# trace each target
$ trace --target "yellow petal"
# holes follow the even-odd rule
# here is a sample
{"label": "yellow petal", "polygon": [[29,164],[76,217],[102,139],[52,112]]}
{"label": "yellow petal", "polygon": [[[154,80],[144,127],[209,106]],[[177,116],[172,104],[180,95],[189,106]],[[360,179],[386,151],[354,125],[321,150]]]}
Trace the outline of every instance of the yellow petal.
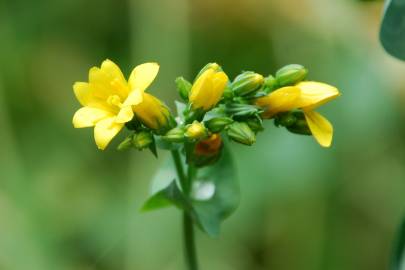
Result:
{"label": "yellow petal", "polygon": [[76,128],[92,127],[93,126],[99,121],[107,117],[111,117],[113,115],[108,111],[106,111],[101,109],[90,107],[83,107],[76,111],[76,112],[73,117],[73,126]]}
{"label": "yellow petal", "polygon": [[127,97],[129,90],[127,83],[124,78],[118,66],[117,66],[111,61],[107,60],[102,63],[101,68],[96,67],[92,67],[89,71],[89,83],[93,90],[93,95],[97,97],[102,99],[106,99],[112,95],[119,95],[123,100]]}
{"label": "yellow petal", "polygon": [[129,78],[128,84],[129,84],[130,91],[137,89],[143,92],[154,80],[159,70],[159,65],[156,63],[145,63],[140,65],[139,65],[133,69]]}
{"label": "yellow petal", "polygon": [[99,149],[104,150],[112,139],[117,135],[122,128],[123,128],[124,124],[118,123],[115,122],[115,117],[109,117],[98,122],[95,127],[94,130],[94,136],[96,144],[97,145]]}
{"label": "yellow petal", "polygon": [[142,91],[138,89],[133,89],[129,94],[127,98],[124,102],[123,105],[126,106],[132,105],[136,105],[142,102],[143,98],[143,93]]}
{"label": "yellow petal", "polygon": [[320,114],[316,112],[312,111],[304,111],[305,117],[310,130],[311,130],[312,134],[319,144],[324,147],[328,147],[330,146],[332,142],[333,132],[333,127],[331,123],[324,117]]}
{"label": "yellow petal", "polygon": [[73,86],[74,93],[77,99],[81,105],[86,106],[91,102],[94,98],[91,93],[90,87],[88,83],[84,82],[76,82]]}
{"label": "yellow petal", "polygon": [[133,119],[134,114],[131,106],[125,106],[121,108],[116,118],[116,123],[124,123],[128,122]]}
{"label": "yellow petal", "polygon": [[320,105],[324,104],[340,95],[338,89],[330,85],[324,83],[307,81],[296,84],[298,85],[295,86],[301,90],[301,95],[299,103],[299,107],[308,110],[312,110]]}
{"label": "yellow petal", "polygon": [[266,96],[256,100],[256,105],[257,105],[265,109],[263,116],[265,118],[270,118],[276,114],[281,112],[285,112],[297,108],[298,103],[300,96],[300,91],[297,87],[291,86],[283,87],[277,90],[272,92]]}
{"label": "yellow petal", "polygon": [[215,71],[212,69],[208,69],[202,73],[198,78],[193,85],[190,92],[189,101],[191,102],[194,109],[203,108],[209,107],[211,100],[213,97],[213,78]]}
{"label": "yellow petal", "polygon": [[222,97],[223,93],[228,82],[228,78],[226,74],[223,72],[218,72],[214,75],[213,80],[213,84],[212,95],[210,100],[205,108],[203,108],[207,110],[214,106],[219,102]]}

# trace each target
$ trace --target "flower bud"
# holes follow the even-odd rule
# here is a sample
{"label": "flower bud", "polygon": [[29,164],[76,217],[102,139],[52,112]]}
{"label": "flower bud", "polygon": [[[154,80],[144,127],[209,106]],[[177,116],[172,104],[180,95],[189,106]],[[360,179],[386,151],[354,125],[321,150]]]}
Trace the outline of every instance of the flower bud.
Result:
{"label": "flower bud", "polygon": [[306,68],[301,65],[296,64],[293,64],[285,66],[284,67],[278,70],[276,74],[276,78],[278,85],[278,86],[282,87],[285,86],[294,85],[299,82],[305,79],[307,75],[308,71]]}
{"label": "flower bud", "polygon": [[182,77],[177,77],[179,78],[176,78],[175,82],[180,96],[184,101],[188,101],[189,92],[190,92],[192,85],[192,84]]}
{"label": "flower bud", "polygon": [[187,138],[195,140],[201,139],[205,138],[208,134],[208,132],[203,123],[196,121],[193,122],[193,123],[187,126],[187,129],[185,133],[184,134]]}
{"label": "flower bud", "polygon": [[304,113],[301,111],[295,110],[297,111],[292,111],[284,113],[278,114],[275,118],[275,125],[278,126],[283,126],[287,128],[290,132],[303,135],[310,135],[312,134],[310,130],[306,121]]}
{"label": "flower bud", "polygon": [[222,71],[221,65],[220,67],[217,63],[209,63],[205,65],[199,72],[195,79],[196,80],[207,70],[212,69],[216,72],[218,72]]}
{"label": "flower bud", "polygon": [[143,101],[139,104],[132,107],[137,117],[142,124],[147,127],[153,130],[158,134],[164,134],[168,130],[175,126],[175,121],[169,109],[165,104],[155,97],[147,93],[143,93]]}
{"label": "flower bud", "polygon": [[231,118],[227,117],[215,117],[217,118],[213,118],[205,122],[206,127],[212,132],[215,133],[217,133],[221,131],[227,126],[233,122],[233,121]]}
{"label": "flower bud", "polygon": [[242,122],[233,122],[228,128],[227,133],[230,138],[235,141],[239,143],[247,145],[251,145],[255,143],[256,139],[255,135],[251,128],[246,123]]}
{"label": "flower bud", "polygon": [[149,132],[145,131],[141,131],[141,132],[134,134],[134,136],[132,142],[135,148],[136,148],[139,150],[141,150],[150,146],[153,142],[153,135]]}
{"label": "flower bud", "polygon": [[231,87],[231,88],[236,95],[241,96],[245,96],[253,93],[259,89],[263,85],[264,81],[264,80],[263,76],[257,73],[250,71],[246,71],[236,77],[234,81],[232,82]]}
{"label": "flower bud", "polygon": [[221,99],[224,91],[227,86],[228,82],[228,78],[226,74],[220,69],[219,65],[215,64],[210,64],[204,67],[198,76],[190,90],[189,97],[189,101],[191,105],[192,110],[196,110],[207,111],[213,108]]}
{"label": "flower bud", "polygon": [[277,87],[277,82],[276,78],[273,77],[275,76],[270,75],[264,79],[264,90],[267,94],[268,93],[276,89]]}
{"label": "flower bud", "polygon": [[118,145],[117,150],[121,151],[126,150],[132,147],[133,146],[132,142],[133,138],[133,135],[130,135],[127,137]]}
{"label": "flower bud", "polygon": [[263,131],[264,129],[262,122],[263,121],[259,118],[255,118],[250,118],[246,120],[246,122],[251,129],[255,132]]}
{"label": "flower bud", "polygon": [[209,165],[216,162],[219,159],[221,151],[223,145],[221,137],[219,134],[212,134],[210,137],[197,143],[195,146],[194,151],[192,157],[192,163],[198,167]]}
{"label": "flower bud", "polygon": [[175,127],[167,132],[162,138],[163,139],[166,141],[172,142],[179,143],[183,142],[185,137],[184,132],[185,134],[185,127]]}

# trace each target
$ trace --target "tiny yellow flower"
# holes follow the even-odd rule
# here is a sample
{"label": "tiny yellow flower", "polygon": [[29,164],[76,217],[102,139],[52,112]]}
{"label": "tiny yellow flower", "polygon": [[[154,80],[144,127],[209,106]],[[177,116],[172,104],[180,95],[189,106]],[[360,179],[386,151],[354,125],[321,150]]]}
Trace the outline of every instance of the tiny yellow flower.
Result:
{"label": "tiny yellow flower", "polygon": [[300,109],[304,112],[306,121],[312,134],[321,146],[328,147],[331,145],[333,134],[333,126],[327,119],[313,110],[318,107],[334,99],[340,95],[338,89],[330,85],[318,82],[304,81],[292,86],[283,87],[274,91],[263,97],[256,100],[256,104],[264,109],[263,118],[271,118],[277,114],[282,112],[286,112],[295,109]]}
{"label": "tiny yellow flower", "polygon": [[132,106],[137,105],[143,102],[144,94],[145,89],[152,83],[158,72],[160,66],[156,63],[148,63],[142,64],[134,68],[127,82],[120,69],[116,64],[109,60],[104,60],[100,68],[94,67],[89,70],[89,82],[76,82],[73,86],[76,97],[83,107],[76,112],[73,117],[73,124],[75,128],[94,127],[94,136],[96,144],[99,149],[105,149],[109,143],[118,133],[123,127],[125,123],[131,121],[134,115]]}
{"label": "tiny yellow flower", "polygon": [[225,88],[228,82],[228,77],[224,72],[219,70],[219,66],[217,64],[213,64],[201,74],[194,83],[190,91],[189,100],[192,105],[192,109],[202,109],[206,111],[210,109],[216,105],[220,100],[223,94]]}

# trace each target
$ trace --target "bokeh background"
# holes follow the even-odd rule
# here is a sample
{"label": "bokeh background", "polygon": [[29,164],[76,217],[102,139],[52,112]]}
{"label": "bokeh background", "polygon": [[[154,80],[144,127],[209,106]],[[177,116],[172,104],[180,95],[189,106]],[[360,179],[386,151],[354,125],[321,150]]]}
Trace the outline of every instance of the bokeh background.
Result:
{"label": "bokeh background", "polygon": [[139,208],[148,195],[150,180],[165,156],[157,160],[148,152],[129,151],[125,153],[114,151],[119,138],[104,152],[98,151],[93,141],[91,129],[74,130],[71,123],[72,114],[80,107],[72,92],[72,82],[87,80],[88,69],[108,58],[119,64],[127,76],[135,65],[147,61],[158,61],[162,69],[150,91],[173,107],[176,96],[174,77],[183,75],[191,79],[206,62],[218,61],[231,78],[243,70],[252,70],[267,75],[288,63],[301,63],[310,69],[309,78],[336,85],[344,95],[320,110],[334,123],[335,133],[333,148],[324,150],[310,137],[293,135],[268,123],[266,131],[258,136],[258,143],[249,148],[233,144],[242,194],[240,208],[224,223],[220,239],[212,239],[199,232],[197,236],[202,269],[219,270],[269,269],[276,270],[298,269],[305,270],[378,270],[387,268],[396,229],[405,211],[405,64],[387,55],[378,42],[378,32],[383,6],[382,1],[268,0],[233,1],[141,0],[44,0],[38,1],[2,0],[0,7],[0,270],[101,270],[132,269],[147,270],[164,269],[177,270],[183,268],[180,212],[173,208],[146,214],[139,213]]}

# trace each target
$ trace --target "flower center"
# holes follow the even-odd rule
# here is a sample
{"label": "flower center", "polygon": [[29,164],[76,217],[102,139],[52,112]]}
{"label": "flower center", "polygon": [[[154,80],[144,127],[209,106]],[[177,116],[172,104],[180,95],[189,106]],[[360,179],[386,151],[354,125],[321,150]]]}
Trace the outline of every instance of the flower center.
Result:
{"label": "flower center", "polygon": [[121,98],[117,95],[110,95],[107,99],[107,103],[111,106],[121,108],[122,106]]}

